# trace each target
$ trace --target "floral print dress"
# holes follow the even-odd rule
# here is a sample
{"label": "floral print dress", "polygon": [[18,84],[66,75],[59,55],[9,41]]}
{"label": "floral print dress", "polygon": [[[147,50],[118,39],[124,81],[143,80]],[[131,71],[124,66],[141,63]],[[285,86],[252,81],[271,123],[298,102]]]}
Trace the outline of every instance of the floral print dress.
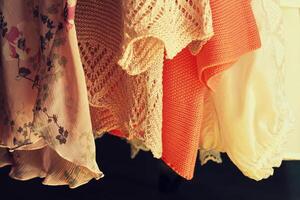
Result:
{"label": "floral print dress", "polygon": [[10,174],[13,178],[24,180],[36,177],[45,178],[43,183],[49,185],[58,185],[67,184],[71,187],[76,187],[87,182],[93,178],[100,179],[103,175],[98,168],[95,159],[95,147],[89,109],[85,79],[78,48],[74,23],[75,8],[76,0],[12,0],[8,1],[0,0],[0,127],[0,166],[13,165]]}

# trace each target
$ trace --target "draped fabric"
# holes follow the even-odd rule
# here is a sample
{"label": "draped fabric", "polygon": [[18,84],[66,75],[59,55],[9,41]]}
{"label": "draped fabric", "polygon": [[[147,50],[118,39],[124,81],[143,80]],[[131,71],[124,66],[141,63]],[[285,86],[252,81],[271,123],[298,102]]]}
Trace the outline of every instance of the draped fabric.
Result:
{"label": "draped fabric", "polygon": [[[183,48],[187,46],[197,53],[201,47],[213,34],[209,0],[192,1],[188,2],[184,0],[172,1],[155,0],[147,1],[120,1],[110,1],[82,0],[78,2],[76,18],[80,50],[86,76],[92,116],[93,126],[97,133],[112,132],[125,138],[137,149],[151,150],[155,158],[160,158],[162,154],[162,84],[164,49],[167,57],[173,57]],[[106,28],[109,23],[111,28]]]}
{"label": "draped fabric", "polygon": [[275,167],[279,167],[282,160],[300,160],[300,94],[299,69],[300,61],[300,0],[112,0],[0,0],[0,167],[11,165],[10,177],[22,180],[40,177],[45,185],[68,185],[71,189],[104,176],[95,159],[95,140],[107,132],[129,142],[132,158],[141,150],[150,151],[154,158],[160,158],[178,174],[188,180],[192,179],[198,154],[202,165],[211,160],[222,163],[221,153],[227,153],[230,159],[244,175],[255,180],[261,180],[272,175]]}
{"label": "draped fabric", "polygon": [[235,0],[225,1],[213,0],[211,3],[213,22],[214,35],[197,55],[193,56],[185,49],[172,60],[166,60],[164,65],[163,88],[163,160],[174,170],[179,174],[187,179],[191,179],[193,176],[194,168],[198,150],[200,146],[200,135],[204,120],[207,116],[204,115],[204,104],[206,94],[209,89],[207,86],[209,77],[222,71],[234,63],[241,55],[260,47],[260,42],[255,20],[251,8],[250,1],[246,0],[245,1]]}
{"label": "draped fabric", "polygon": [[287,1],[280,0],[281,9],[283,14],[283,18],[284,34],[286,50],[285,49],[286,55],[284,65],[286,77],[285,86],[287,97],[287,101],[290,105],[293,112],[294,118],[294,124],[293,129],[290,134],[285,145],[284,152],[284,158],[288,160],[300,160],[300,146],[298,142],[300,139],[300,106],[299,102],[300,100],[300,96],[299,92],[294,91],[299,91],[300,87],[300,82],[298,76],[300,68],[300,61],[299,57],[300,51],[300,37],[299,39],[300,31],[300,0],[291,1]]}
{"label": "draped fabric", "polygon": [[300,98],[298,94],[292,91],[298,87],[297,70],[297,43],[297,34],[299,26],[299,13],[298,8],[280,8],[280,1],[272,0],[267,1],[253,0],[252,6],[259,29],[262,46],[260,49],[242,56],[237,63],[225,72],[216,77],[218,83],[213,89],[212,95],[215,109],[215,117],[212,121],[210,137],[205,137],[203,140],[207,150],[212,151],[216,155],[211,157],[217,157],[217,151],[226,152],[231,159],[244,174],[256,180],[260,180],[268,177],[273,174],[273,167],[279,167],[283,159],[299,159],[299,146],[296,141],[299,139],[299,130],[297,121],[300,117],[296,114],[296,126],[295,126],[293,113],[290,112],[289,103],[292,107],[292,111],[296,113],[299,109],[298,104]]}
{"label": "draped fabric", "polygon": [[74,23],[75,1],[63,1],[14,0],[10,1],[1,1],[0,7],[1,31],[0,99],[0,141],[1,149],[0,166],[12,165],[10,176],[22,180],[38,177],[44,177],[44,184],[51,185],[58,185],[67,184],[71,187],[76,187],[87,182],[93,178],[99,179],[103,175],[99,170],[95,160],[95,147],[89,110],[86,85],[78,48]]}

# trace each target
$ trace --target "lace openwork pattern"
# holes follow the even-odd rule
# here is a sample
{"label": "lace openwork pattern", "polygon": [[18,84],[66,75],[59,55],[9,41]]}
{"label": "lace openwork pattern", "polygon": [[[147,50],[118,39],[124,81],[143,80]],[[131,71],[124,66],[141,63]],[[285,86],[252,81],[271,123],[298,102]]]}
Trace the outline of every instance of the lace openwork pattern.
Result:
{"label": "lace openwork pattern", "polygon": [[[202,44],[199,40],[204,42],[213,35],[210,9],[208,1],[125,1],[78,1],[76,13],[77,31],[81,56],[85,72],[94,130],[99,134],[115,130],[120,130],[134,147],[133,149],[149,149],[157,159],[162,155],[162,141],[161,137],[162,125],[162,73],[165,48],[167,57],[172,57],[184,47],[191,43],[191,47],[196,51]],[[173,26],[167,28],[165,24]],[[108,29],[107,23],[111,24]]]}
{"label": "lace openwork pattern", "polygon": [[[155,157],[159,157],[161,153],[161,138],[160,134],[161,129],[162,93],[161,88],[158,84],[162,82],[162,68],[153,68],[137,76],[132,76],[128,74],[117,65],[118,53],[120,50],[120,44],[122,44],[122,36],[118,34],[122,33],[122,9],[120,1],[80,1],[77,7],[77,17],[79,46],[86,76],[93,123],[94,128],[99,134],[113,130],[120,130],[130,140],[137,138],[143,141],[148,149],[152,150]],[[110,21],[113,25],[112,30],[108,30],[104,24]],[[95,13],[95,15],[88,17],[87,13]],[[152,46],[157,51],[157,45]],[[104,13],[111,13],[111,15],[104,15]],[[163,55],[163,49],[160,53]]]}
{"label": "lace openwork pattern", "polygon": [[152,48],[155,44],[160,49],[166,49],[166,58],[171,59],[186,46],[190,45],[192,51],[196,54],[206,40],[213,35],[211,12],[209,2],[208,0],[177,0],[173,1],[161,0],[153,0],[149,1],[143,0],[125,0],[123,4],[124,8],[124,38],[122,58],[118,61],[122,68],[126,70],[130,75],[138,74],[152,67],[158,68],[163,65],[157,65],[164,55]]}

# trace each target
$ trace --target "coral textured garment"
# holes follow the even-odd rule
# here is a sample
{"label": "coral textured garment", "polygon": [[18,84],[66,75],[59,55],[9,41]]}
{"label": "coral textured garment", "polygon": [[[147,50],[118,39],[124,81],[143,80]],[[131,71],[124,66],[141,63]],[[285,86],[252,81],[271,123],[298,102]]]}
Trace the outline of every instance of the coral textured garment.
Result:
{"label": "coral textured garment", "polygon": [[119,0],[80,0],[76,12],[76,23],[81,56],[85,71],[91,108],[93,127],[98,134],[115,130],[130,141],[137,148],[152,150],[154,157],[160,158],[162,153],[162,85],[164,50],[169,57],[174,56],[183,48],[190,44],[190,48],[197,51],[205,41],[213,35],[210,7],[208,0],[187,1],[183,0],[170,1],[160,0],[151,0],[147,1],[141,0],[134,1],[128,0],[123,1]]}
{"label": "coral textured garment", "polygon": [[24,180],[36,177],[44,178],[44,184],[51,185],[58,185],[67,184],[71,187],[76,187],[87,182],[93,178],[99,179],[103,174],[99,171],[95,158],[95,148],[91,122],[85,81],[79,54],[74,23],[75,1],[49,0],[40,1],[36,0],[27,1],[19,0],[12,0],[8,1],[1,1],[0,6],[0,41],[1,45],[0,84],[0,166],[12,164],[10,176],[17,179]]}
{"label": "coral textured garment", "polygon": [[210,3],[212,12],[214,35],[196,56],[191,55],[189,51],[185,49],[171,60],[166,60],[164,65],[163,80],[163,160],[173,169],[179,174],[187,179],[191,179],[193,175],[196,158],[199,147],[201,127],[203,120],[203,103],[205,99],[205,94],[208,89],[206,86],[210,77],[217,73],[222,71],[227,68],[239,58],[243,54],[253,50],[260,46],[260,42],[255,21],[249,0],[228,0],[224,1],[220,0],[212,0]]}

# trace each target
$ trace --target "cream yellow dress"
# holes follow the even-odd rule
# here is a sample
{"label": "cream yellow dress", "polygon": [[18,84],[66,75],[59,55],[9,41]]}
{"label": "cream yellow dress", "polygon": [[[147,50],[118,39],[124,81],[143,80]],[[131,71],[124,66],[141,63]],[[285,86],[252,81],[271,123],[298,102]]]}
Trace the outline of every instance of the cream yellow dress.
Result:
{"label": "cream yellow dress", "polygon": [[[213,78],[210,85],[212,91],[208,94],[214,103],[207,103],[206,108],[214,107],[216,112],[207,114],[208,118],[211,122],[202,130],[202,143],[200,147],[200,154],[203,164],[208,159],[213,159],[221,162],[218,152],[226,152],[235,165],[242,171],[244,175],[256,180],[260,180],[268,177],[273,174],[273,167],[278,167],[284,158],[295,156],[300,152],[300,128],[298,123],[298,134],[290,136],[293,123],[293,117],[288,104],[291,103],[294,111],[300,111],[300,108],[299,81],[297,70],[297,62],[300,63],[296,55],[299,53],[299,39],[300,33],[299,12],[294,8],[281,8],[281,2],[277,0],[253,0],[252,5],[260,34],[262,47],[255,51],[242,56],[239,61],[226,71]],[[298,35],[291,29],[297,27]],[[290,44],[285,42],[286,39],[290,40]],[[300,119],[299,112],[297,112],[298,118]],[[285,88],[285,76],[287,80]],[[286,148],[287,141],[289,143]]]}
{"label": "cream yellow dress", "polygon": [[294,125],[293,130],[289,136],[284,151],[284,157],[286,160],[295,159],[300,160],[300,81],[299,77],[300,71],[300,0],[281,0],[281,9],[283,13],[284,31],[284,36],[286,43],[286,57],[284,65],[286,72],[285,71],[286,76],[285,87],[288,99],[293,113],[295,117],[295,121]]}

